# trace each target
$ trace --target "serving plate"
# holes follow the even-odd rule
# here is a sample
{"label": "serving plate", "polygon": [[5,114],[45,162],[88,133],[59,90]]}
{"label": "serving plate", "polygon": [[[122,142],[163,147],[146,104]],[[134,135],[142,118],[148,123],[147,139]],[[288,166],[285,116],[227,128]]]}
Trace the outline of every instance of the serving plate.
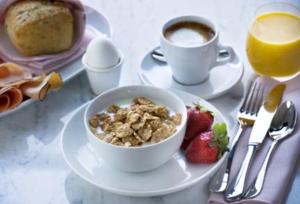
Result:
{"label": "serving plate", "polygon": [[[85,5],[86,19],[86,32],[90,32],[88,33],[92,35],[97,35],[102,34],[107,36],[110,37],[112,33],[111,27],[109,22],[105,16],[95,9]],[[81,62],[81,58],[77,59],[66,66],[60,69],[56,70],[57,71],[61,74],[63,81],[66,82],[73,78],[77,75],[82,71],[84,70],[83,66]],[[0,114],[0,118],[6,116],[15,112],[33,103],[36,100],[30,99],[29,99],[21,103],[18,107],[17,107],[9,111],[4,112]]]}
{"label": "serving plate", "polygon": [[[70,167],[78,176],[100,188],[114,193],[129,196],[155,196],[167,194],[182,190],[199,182],[203,186],[205,190],[198,193],[202,194],[200,203],[204,203],[207,201],[208,191],[206,186],[211,176],[215,173],[225,159],[224,155],[218,162],[209,165],[199,164],[198,165],[187,163],[183,154],[180,151],[173,155],[172,159],[160,167],[154,170],[140,173],[127,173],[114,168],[106,164],[99,158],[95,156],[93,148],[88,142],[83,121],[83,114],[87,103],[76,110],[65,125],[61,135],[61,149],[65,160]],[[198,97],[181,91],[174,91],[187,105],[191,105],[193,102],[198,101],[210,110],[214,112],[216,122],[225,122],[228,126],[229,124],[221,112],[216,109],[213,105]]]}

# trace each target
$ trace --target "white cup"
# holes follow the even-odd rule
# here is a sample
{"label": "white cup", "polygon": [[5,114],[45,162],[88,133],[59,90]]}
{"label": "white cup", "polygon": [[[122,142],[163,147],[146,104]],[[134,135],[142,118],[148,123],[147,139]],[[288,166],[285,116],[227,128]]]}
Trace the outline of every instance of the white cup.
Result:
{"label": "white cup", "polygon": [[[181,16],[172,19],[166,22],[163,27],[161,31],[160,40],[161,47],[165,57],[168,64],[171,68],[173,73],[173,77],[177,82],[188,85],[198,84],[204,81],[208,78],[210,70],[215,67],[219,65],[225,64],[231,61],[233,55],[233,51],[231,47],[225,46],[219,44],[219,33],[217,28],[215,24],[211,21],[205,18],[198,16]],[[164,37],[165,30],[172,25],[181,22],[187,22],[195,22],[206,25],[214,31],[214,36],[208,42],[201,44],[197,44],[189,46],[177,45],[176,42],[172,42]]]}
{"label": "white cup", "polygon": [[82,58],[82,62],[86,70],[90,85],[93,92],[97,95],[98,95],[105,91],[115,87],[118,87],[119,83],[120,75],[122,66],[124,61],[124,57],[122,53],[120,51],[120,59],[118,63],[114,66],[109,68],[103,69],[98,69],[89,65],[86,61],[86,56],[85,54]]}

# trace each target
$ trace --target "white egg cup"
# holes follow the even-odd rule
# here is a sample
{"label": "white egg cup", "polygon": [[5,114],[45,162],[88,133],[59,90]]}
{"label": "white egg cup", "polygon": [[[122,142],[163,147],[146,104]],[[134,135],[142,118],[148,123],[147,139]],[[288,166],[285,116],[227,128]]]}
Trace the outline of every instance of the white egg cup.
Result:
{"label": "white egg cup", "polygon": [[85,54],[82,58],[82,62],[86,70],[90,85],[93,92],[97,95],[98,95],[105,91],[118,86],[120,77],[121,69],[122,66],[124,61],[124,56],[119,50],[119,55],[120,57],[119,62],[115,65],[110,67],[104,68],[99,68],[91,66],[86,62],[86,56]]}

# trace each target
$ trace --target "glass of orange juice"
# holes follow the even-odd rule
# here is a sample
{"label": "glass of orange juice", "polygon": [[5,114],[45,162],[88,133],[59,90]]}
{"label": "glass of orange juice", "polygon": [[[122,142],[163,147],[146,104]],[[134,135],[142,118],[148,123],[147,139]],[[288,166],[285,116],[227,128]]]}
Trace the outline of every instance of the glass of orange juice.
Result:
{"label": "glass of orange juice", "polygon": [[292,77],[300,72],[300,10],[296,6],[285,3],[271,3],[262,6],[257,11],[254,19],[249,29],[247,40],[247,53],[249,61],[255,72],[261,75],[277,78]]}

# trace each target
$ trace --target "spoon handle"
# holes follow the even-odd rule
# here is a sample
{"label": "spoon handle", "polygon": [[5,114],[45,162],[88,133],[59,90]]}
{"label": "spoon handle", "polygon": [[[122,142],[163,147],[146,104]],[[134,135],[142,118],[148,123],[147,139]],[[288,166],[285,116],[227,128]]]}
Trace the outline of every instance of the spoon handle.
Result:
{"label": "spoon handle", "polygon": [[270,147],[269,148],[266,156],[262,166],[256,178],[248,188],[243,196],[245,198],[253,198],[259,195],[263,187],[265,176],[270,158],[271,158],[272,153],[278,141],[279,140],[273,140],[273,141]]}
{"label": "spoon handle", "polygon": [[225,197],[227,201],[231,202],[236,201],[241,199],[243,194],[245,183],[246,178],[250,164],[255,154],[257,149],[257,145],[248,145],[248,149],[246,155],[239,171],[237,175],[231,182],[225,192]]}
{"label": "spoon handle", "polygon": [[240,124],[237,132],[235,137],[233,139],[230,150],[226,159],[221,167],[212,179],[209,184],[209,190],[212,192],[223,192],[226,190],[228,183],[231,166],[233,158],[237,144],[242,133],[245,127]]}

